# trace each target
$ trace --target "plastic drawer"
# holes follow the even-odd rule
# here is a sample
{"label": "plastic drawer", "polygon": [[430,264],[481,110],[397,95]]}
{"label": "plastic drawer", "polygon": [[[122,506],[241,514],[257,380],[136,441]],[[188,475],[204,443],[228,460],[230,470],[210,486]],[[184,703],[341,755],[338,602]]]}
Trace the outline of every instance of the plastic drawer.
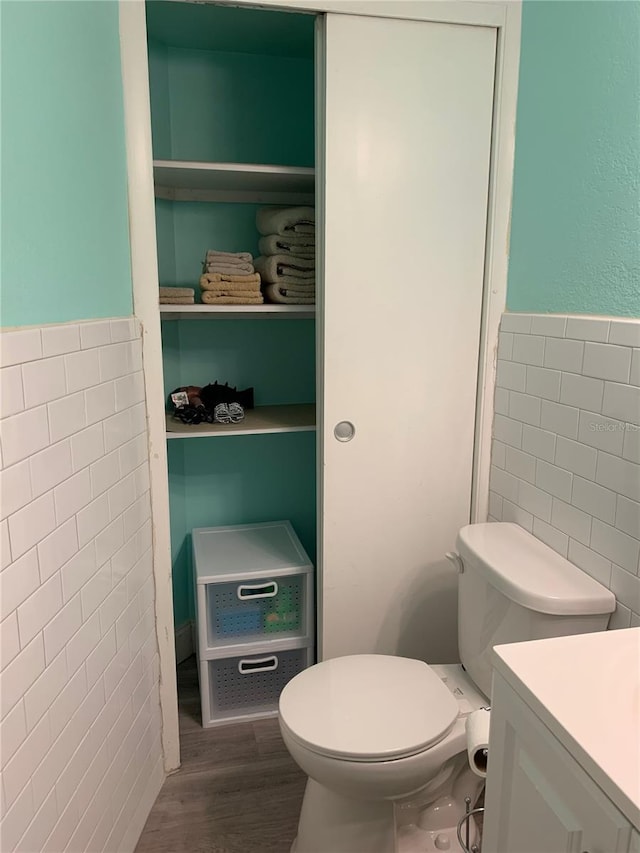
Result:
{"label": "plastic drawer", "polygon": [[267,651],[262,653],[200,661],[200,669],[203,727],[209,727],[221,723],[275,714],[277,710],[280,693],[289,680],[307,667],[311,662],[311,648],[299,648],[271,653]]}
{"label": "plastic drawer", "polygon": [[250,577],[269,579],[282,574],[296,574],[313,568],[311,563],[289,521],[279,521],[193,529],[192,536],[194,579],[197,584],[220,583]]}
{"label": "plastic drawer", "polygon": [[309,573],[263,579],[206,585],[199,588],[198,592],[204,599],[206,637],[200,637],[207,650],[227,645],[245,644],[275,639],[306,637],[311,633],[309,614],[312,600],[309,588],[312,577]]}

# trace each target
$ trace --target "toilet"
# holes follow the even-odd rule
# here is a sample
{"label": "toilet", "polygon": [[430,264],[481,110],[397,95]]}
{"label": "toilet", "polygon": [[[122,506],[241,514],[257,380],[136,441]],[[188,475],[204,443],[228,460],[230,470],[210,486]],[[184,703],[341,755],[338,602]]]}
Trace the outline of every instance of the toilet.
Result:
{"label": "toilet", "polygon": [[[431,665],[418,660],[386,655],[358,654],[323,661],[297,675],[283,688],[279,705],[279,724],[285,745],[308,779],[292,853],[420,853],[443,850],[460,851],[456,825],[465,812],[465,797],[474,805],[484,781],[470,770],[466,749],[465,717],[490,703],[492,647],[497,644],[605,630],[616,600],[611,592],[520,527],[511,523],[487,523],[464,526],[457,538],[458,553],[447,555],[459,568],[458,636],[461,664]],[[472,824],[470,844],[475,842],[475,828]]]}

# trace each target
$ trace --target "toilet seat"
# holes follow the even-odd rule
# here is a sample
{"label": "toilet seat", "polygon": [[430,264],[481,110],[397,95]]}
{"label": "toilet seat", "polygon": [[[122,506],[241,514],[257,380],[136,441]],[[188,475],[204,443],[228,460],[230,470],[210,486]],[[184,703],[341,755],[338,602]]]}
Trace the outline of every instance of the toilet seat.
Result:
{"label": "toilet seat", "polygon": [[415,755],[442,740],[451,730],[458,715],[458,704],[436,673],[425,662],[401,657],[378,655],[352,655],[328,660],[303,671],[287,684],[281,694],[279,708],[281,724],[298,743],[314,752],[337,759],[365,762],[387,761]]}

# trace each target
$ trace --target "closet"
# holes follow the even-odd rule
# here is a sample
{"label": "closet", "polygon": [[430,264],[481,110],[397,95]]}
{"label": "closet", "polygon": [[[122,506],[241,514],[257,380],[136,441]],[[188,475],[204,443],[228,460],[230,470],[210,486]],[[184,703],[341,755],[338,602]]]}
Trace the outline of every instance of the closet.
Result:
{"label": "closet", "polygon": [[[256,211],[264,203],[316,203],[317,306],[203,311],[201,306],[168,306],[161,309],[164,394],[181,385],[218,381],[255,389],[257,405],[271,408],[231,436],[166,432],[175,627],[193,617],[189,532],[196,527],[289,519],[317,572],[318,659],[359,652],[399,654],[439,663],[457,660],[457,574],[444,555],[455,547],[456,531],[470,521],[480,372],[488,370],[503,302],[511,174],[509,158],[515,102],[514,78],[495,77],[509,46],[509,63],[517,69],[517,34],[498,42],[510,5],[415,4],[415,19],[393,18],[387,3],[375,17],[346,2],[336,14],[331,3],[306,3],[317,15],[210,4],[150,0],[147,15],[159,277],[161,285],[195,285],[206,248],[257,252]],[[506,106],[498,119],[502,151],[492,147],[497,85]],[[494,306],[490,329],[482,318],[488,304]],[[492,157],[503,171],[491,181]],[[210,165],[194,170],[189,161]]]}
{"label": "closet", "polygon": [[[255,212],[266,204],[314,205],[314,16],[257,11],[191,3],[151,2],[146,4],[153,150],[159,285],[197,287],[207,249],[259,254]],[[160,305],[165,397],[179,386],[215,383],[254,389],[255,406],[238,425],[184,425],[167,414],[167,442],[174,622],[186,653],[195,616],[191,532],[195,528],[290,520],[313,564],[316,558],[315,391],[315,305],[217,305]]]}

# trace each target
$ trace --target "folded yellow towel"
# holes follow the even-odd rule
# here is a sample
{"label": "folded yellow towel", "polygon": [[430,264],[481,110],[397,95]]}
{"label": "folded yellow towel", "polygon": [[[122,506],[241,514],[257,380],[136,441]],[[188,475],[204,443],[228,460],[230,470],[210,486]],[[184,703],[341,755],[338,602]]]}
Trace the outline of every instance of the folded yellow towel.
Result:
{"label": "folded yellow towel", "polygon": [[222,283],[210,284],[202,288],[202,293],[216,293],[220,295],[229,295],[229,291],[233,291],[233,295],[237,294],[249,296],[256,295],[260,295],[261,291],[260,286],[256,284],[248,285],[239,284],[230,282]]}
{"label": "folded yellow towel", "polygon": [[175,305],[184,304],[194,304],[195,300],[193,296],[189,297],[165,297],[161,296],[159,300],[159,304],[177,304]]}
{"label": "folded yellow towel", "polygon": [[160,297],[194,297],[195,293],[194,288],[186,287],[160,286],[159,289]]}
{"label": "folded yellow towel", "polygon": [[205,290],[202,294],[202,300],[204,304],[221,305],[263,304],[264,301],[262,295],[232,296],[221,296]]}
{"label": "folded yellow towel", "polygon": [[206,274],[200,277],[200,286],[202,290],[209,290],[221,285],[228,286],[232,284],[237,289],[254,289],[259,290],[260,286],[260,276],[257,274],[244,276],[236,275]]}
{"label": "folded yellow towel", "polygon": [[204,298],[204,294],[207,294],[209,298],[213,297],[228,296],[239,298],[250,298],[257,297],[262,295],[261,290],[257,288],[251,290],[247,289],[237,289],[233,284],[226,286],[217,286],[213,288],[204,290],[202,292],[202,298]]}

